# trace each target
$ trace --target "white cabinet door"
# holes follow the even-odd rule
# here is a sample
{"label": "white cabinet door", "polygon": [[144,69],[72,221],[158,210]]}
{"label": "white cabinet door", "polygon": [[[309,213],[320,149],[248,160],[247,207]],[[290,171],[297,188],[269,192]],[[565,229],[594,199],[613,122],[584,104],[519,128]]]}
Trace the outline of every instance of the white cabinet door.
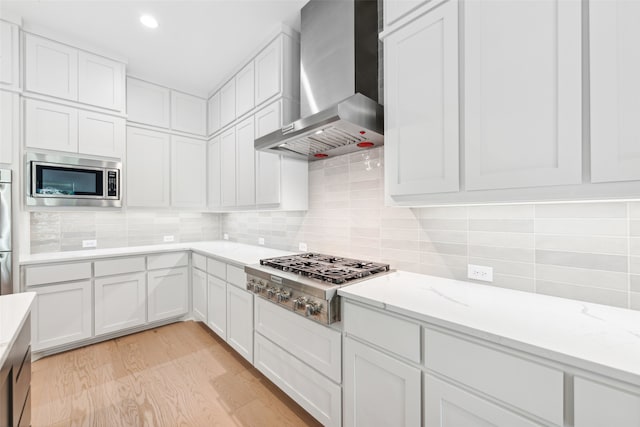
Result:
{"label": "white cabinet door", "polygon": [[123,118],[82,110],[78,110],[78,115],[78,153],[119,158],[123,156],[125,147],[126,131],[126,120]]}
{"label": "white cabinet door", "polygon": [[640,74],[640,56],[638,52],[637,43],[640,37],[640,2],[615,0],[616,1],[593,1],[589,3],[590,64],[591,182],[604,182],[640,180],[640,101],[640,82],[638,78]]}
{"label": "white cabinet door", "polygon": [[133,78],[127,77],[127,107],[128,121],[166,128],[170,128],[170,89]]}
{"label": "white cabinet door", "polygon": [[15,89],[19,88],[19,29],[17,25],[0,20],[0,85]]}
{"label": "white cabinet door", "polygon": [[[260,151],[255,151],[256,199],[256,204],[261,205],[276,204],[280,204],[281,178],[281,159],[279,155]],[[254,115],[255,131],[255,137],[256,139],[281,128],[282,124],[282,99],[269,105],[258,112]]]}
{"label": "white cabinet door", "polygon": [[346,426],[419,426],[421,419],[421,373],[419,369],[410,366],[349,338],[344,339],[343,379],[344,395],[344,418]]}
{"label": "white cabinet door", "polygon": [[222,127],[227,125],[233,121],[236,117],[236,93],[235,80],[233,79],[226,84],[221,88],[220,93],[220,121]]}
{"label": "white cabinet door", "polygon": [[0,163],[13,163],[13,145],[18,146],[20,131],[20,117],[19,108],[20,98],[19,94],[5,91],[0,91]]}
{"label": "white cabinet door", "polygon": [[94,282],[95,296],[95,335],[100,335],[114,332],[141,325],[146,324],[146,278],[144,272],[134,274],[120,275],[103,278],[96,278]]}
{"label": "white cabinet door", "polygon": [[235,75],[236,95],[236,117],[240,117],[254,108],[254,63],[251,62]]}
{"label": "white cabinet door", "polygon": [[220,137],[216,137],[208,143],[208,160],[207,169],[208,191],[208,204],[209,208],[216,208],[221,206],[221,148]]}
{"label": "white cabinet door", "polygon": [[169,135],[164,133],[128,127],[127,132],[126,193],[128,206],[149,207],[165,207],[170,205],[170,146]]}
{"label": "white cabinet door", "polygon": [[227,285],[225,281],[210,275],[208,275],[207,283],[208,285],[208,316],[207,325],[217,334],[226,341],[227,339]]}
{"label": "white cabinet door", "polygon": [[206,171],[207,165],[206,142],[204,141],[172,135],[171,175],[172,189],[171,194],[172,206],[177,207],[202,207],[206,206]]}
{"label": "white cabinet door", "polygon": [[166,269],[151,271],[147,272],[147,287],[148,321],[153,322],[183,315],[188,312],[188,288],[189,284],[188,271],[188,267],[178,267],[176,268]]}
{"label": "white cabinet door", "polygon": [[544,425],[536,423],[517,414],[443,381],[425,373],[425,388],[424,401],[425,409],[425,421],[424,425],[436,427],[534,427]]}
{"label": "white cabinet door", "polygon": [[422,3],[427,2],[424,0],[384,0],[383,6],[384,14],[384,28],[386,29],[392,24],[407,13],[415,8]]}
{"label": "white cabinet door", "polygon": [[207,276],[205,272],[194,268],[192,271],[192,303],[193,315],[196,320],[207,322],[207,280]]}
{"label": "white cabinet door", "polygon": [[449,1],[417,19],[385,39],[385,99],[387,108],[385,118],[385,172],[390,196],[398,196],[459,191],[458,82],[458,17],[456,1]]}
{"label": "white cabinet door", "polygon": [[25,90],[67,99],[78,100],[78,52],[75,48],[30,34],[25,34]]}
{"label": "white cabinet door", "polygon": [[232,207],[236,205],[236,130],[233,128],[221,134],[220,139],[220,156],[221,162],[220,166],[221,182],[221,186],[220,205],[224,207]]}
{"label": "white cabinet door", "polygon": [[201,98],[194,96],[174,91],[171,91],[171,125],[172,129],[189,133],[200,135],[206,135],[206,115],[207,101]]}
{"label": "white cabinet door", "polygon": [[118,111],[123,111],[125,102],[125,64],[86,52],[79,51],[78,56],[78,99],[80,102]]}
{"label": "white cabinet door", "polygon": [[255,68],[255,104],[256,106],[281,93],[282,89],[282,35],[267,46],[254,60]]}
{"label": "white cabinet door", "polygon": [[211,135],[218,131],[221,127],[221,111],[220,96],[220,92],[216,92],[211,98],[209,98],[207,107],[208,109],[208,134]]}
{"label": "white cabinet door", "polygon": [[25,106],[25,143],[27,147],[37,148],[60,151],[74,152],[78,153],[78,110],[74,108],[46,102],[27,99],[24,104]]}
{"label": "white cabinet door", "polygon": [[252,364],[253,360],[253,334],[254,330],[253,313],[253,294],[235,286],[227,286],[227,343]]}
{"label": "white cabinet door", "polygon": [[625,391],[582,378],[574,377],[574,427],[601,427],[605,426],[628,427],[636,427],[640,425],[640,388],[634,393]]}
{"label": "white cabinet door", "polygon": [[80,281],[56,285],[49,285],[27,289],[37,293],[31,313],[32,319],[32,351],[39,351],[89,338],[92,336],[92,305],[91,280]]}
{"label": "white cabinet door", "polygon": [[581,2],[574,0],[507,2],[499,0],[465,2],[464,12],[465,32],[465,142],[466,186],[468,190],[533,187],[581,183],[582,154],[581,121],[582,104],[581,93]]}
{"label": "white cabinet door", "polygon": [[236,126],[236,179],[237,193],[236,206],[251,206],[255,204],[255,157],[253,116]]}

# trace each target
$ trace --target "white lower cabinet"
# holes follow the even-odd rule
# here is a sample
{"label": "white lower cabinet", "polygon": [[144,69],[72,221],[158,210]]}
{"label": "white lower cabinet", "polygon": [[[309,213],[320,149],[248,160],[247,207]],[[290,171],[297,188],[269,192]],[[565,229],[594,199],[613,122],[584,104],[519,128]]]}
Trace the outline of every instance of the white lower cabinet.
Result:
{"label": "white lower cabinet", "polygon": [[188,267],[171,268],[147,272],[147,282],[148,286],[147,290],[148,318],[149,322],[157,321],[181,316],[188,312]]}
{"label": "white lower cabinet", "polygon": [[208,294],[208,318],[207,323],[208,327],[225,340],[227,339],[227,285],[225,281],[213,276],[209,275],[207,280]]}
{"label": "white lower cabinet", "polygon": [[421,422],[421,370],[411,366],[350,338],[346,337],[344,341],[344,356],[343,360],[344,372],[344,416],[345,426],[360,426],[364,427],[383,426],[418,426]]}
{"label": "white lower cabinet", "polygon": [[425,374],[424,391],[425,425],[431,427],[532,427],[544,425],[532,421],[506,409],[481,398],[471,393],[437,378],[429,374]]}
{"label": "white lower cabinet", "polygon": [[198,269],[194,268],[192,270],[192,307],[194,319],[206,322],[207,320],[207,277],[206,273]]}
{"label": "white lower cabinet", "polygon": [[146,320],[146,302],[147,294],[145,272],[99,278],[94,280],[95,304],[95,336],[101,335],[145,324]]}
{"label": "white lower cabinet", "polygon": [[37,287],[26,289],[37,293],[31,313],[32,319],[32,350],[36,351],[71,343],[92,337],[92,308],[91,281],[86,279],[81,281]]}
{"label": "white lower cabinet", "polygon": [[574,427],[601,427],[605,426],[626,427],[635,427],[640,426],[640,388],[632,392],[579,377],[574,377]]}
{"label": "white lower cabinet", "polygon": [[253,319],[253,294],[230,284],[227,287],[227,343],[246,359],[253,364],[253,335],[254,330]]}

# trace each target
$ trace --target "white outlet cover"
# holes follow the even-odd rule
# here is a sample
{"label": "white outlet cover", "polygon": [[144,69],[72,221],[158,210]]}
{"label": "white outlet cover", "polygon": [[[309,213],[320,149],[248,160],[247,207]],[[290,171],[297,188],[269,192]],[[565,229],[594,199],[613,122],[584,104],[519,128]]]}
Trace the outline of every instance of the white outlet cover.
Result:
{"label": "white outlet cover", "polygon": [[223,239],[225,240],[229,240],[229,236],[228,233],[224,233],[223,235]]}
{"label": "white outlet cover", "polygon": [[468,278],[471,279],[489,282],[493,282],[493,267],[468,264]]}
{"label": "white outlet cover", "polygon": [[260,245],[264,245],[265,243],[265,239],[263,237],[259,237],[258,240],[258,244]]}
{"label": "white outlet cover", "polygon": [[302,242],[299,242],[299,250],[304,252],[308,251],[308,247],[306,243]]}
{"label": "white outlet cover", "polygon": [[82,247],[85,248],[96,248],[97,246],[97,240],[83,240],[82,243]]}
{"label": "white outlet cover", "polygon": [[173,235],[165,235],[163,238],[164,242],[174,242],[175,239]]}

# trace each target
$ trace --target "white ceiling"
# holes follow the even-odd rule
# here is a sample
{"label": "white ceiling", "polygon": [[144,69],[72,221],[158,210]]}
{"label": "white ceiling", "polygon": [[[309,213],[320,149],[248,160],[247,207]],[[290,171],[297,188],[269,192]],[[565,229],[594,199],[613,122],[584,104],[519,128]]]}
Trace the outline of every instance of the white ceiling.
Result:
{"label": "white ceiling", "polygon": [[[299,10],[309,0],[271,0],[127,1],[83,0],[69,1],[47,0],[42,1],[24,0],[0,0],[1,13],[9,13],[22,17],[25,29],[31,30],[41,29],[49,33],[58,34],[66,40],[77,40],[83,43],[82,47],[94,46],[104,52],[121,56],[128,60],[128,74],[197,95],[205,96],[213,89],[264,42],[275,30],[281,22],[295,29],[299,29]],[[159,27],[154,30],[143,27],[139,21],[140,14],[152,14],[159,21]]]}

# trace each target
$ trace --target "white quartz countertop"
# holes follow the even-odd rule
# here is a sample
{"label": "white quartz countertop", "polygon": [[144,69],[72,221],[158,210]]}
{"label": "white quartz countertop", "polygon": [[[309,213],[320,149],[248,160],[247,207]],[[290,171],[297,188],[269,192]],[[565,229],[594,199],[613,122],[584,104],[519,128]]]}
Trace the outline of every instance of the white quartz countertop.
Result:
{"label": "white quartz countertop", "polygon": [[640,386],[640,312],[578,301],[505,289],[407,272],[397,271],[342,288],[338,293],[347,299],[359,301],[396,313],[534,354],[635,384]]}
{"label": "white quartz countertop", "polygon": [[9,354],[10,350],[18,336],[21,329],[30,312],[31,306],[37,293],[33,292],[22,293],[0,296],[0,367],[4,364]]}
{"label": "white quartz countertop", "polygon": [[256,246],[222,240],[216,241],[181,243],[101,249],[34,254],[21,256],[19,262],[22,265],[40,264],[45,263],[88,260],[100,258],[134,255],[189,250],[208,256],[219,258],[227,262],[241,266],[258,263],[259,259],[287,255],[293,253],[261,246]]}

